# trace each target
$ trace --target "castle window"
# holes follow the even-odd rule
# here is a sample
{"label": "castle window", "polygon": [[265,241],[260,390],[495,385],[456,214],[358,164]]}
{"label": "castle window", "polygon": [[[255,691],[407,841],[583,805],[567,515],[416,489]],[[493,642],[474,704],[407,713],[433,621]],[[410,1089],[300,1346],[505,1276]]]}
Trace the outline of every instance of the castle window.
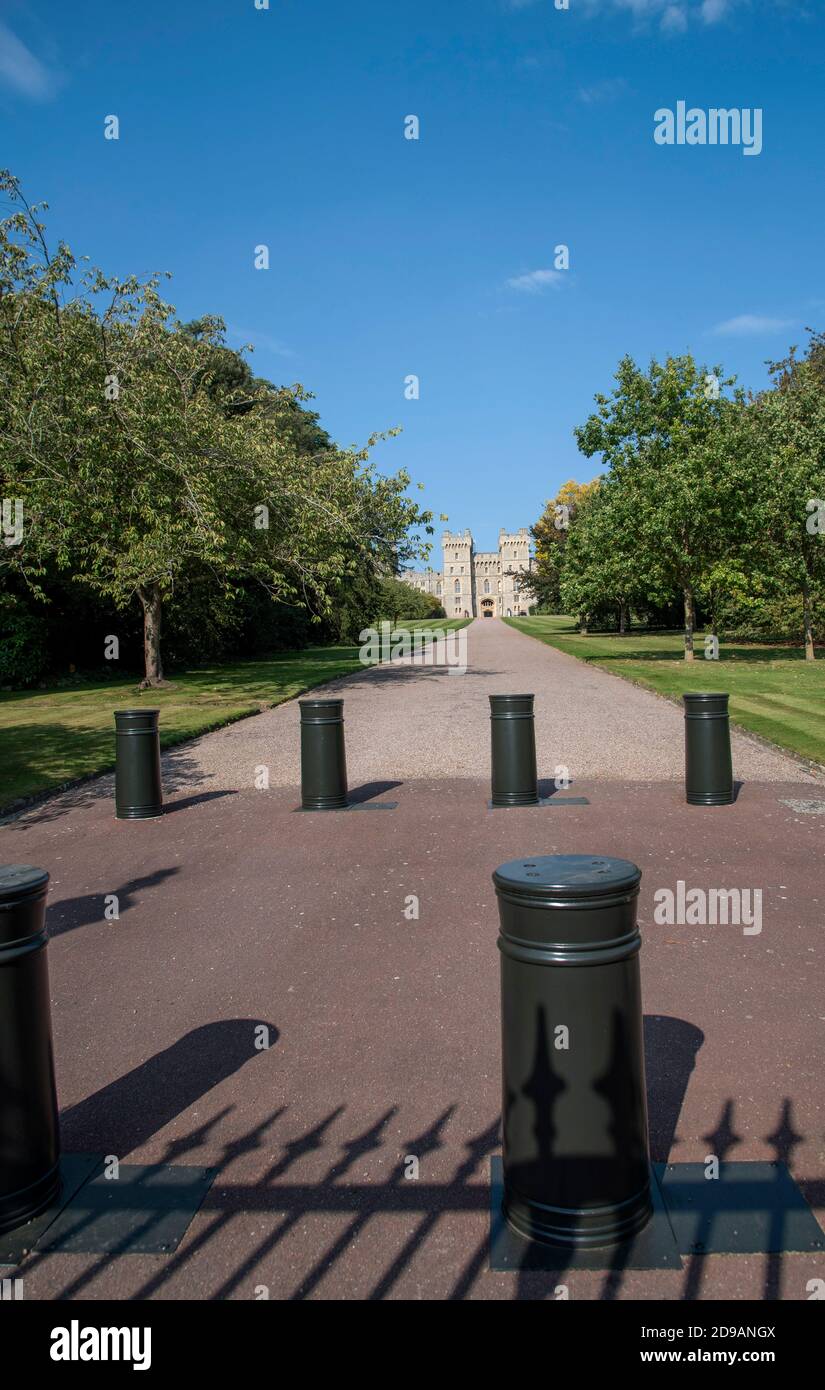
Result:
{"label": "castle window", "polygon": [[461,585],[459,580],[456,580],[454,586],[454,591],[456,595],[459,595],[461,591]]}
{"label": "castle window", "polygon": [[436,588],[436,592],[439,597],[442,593],[442,586],[441,582],[438,582]]}
{"label": "castle window", "polygon": [[489,579],[485,579],[484,584],[484,594],[490,594],[490,583]]}

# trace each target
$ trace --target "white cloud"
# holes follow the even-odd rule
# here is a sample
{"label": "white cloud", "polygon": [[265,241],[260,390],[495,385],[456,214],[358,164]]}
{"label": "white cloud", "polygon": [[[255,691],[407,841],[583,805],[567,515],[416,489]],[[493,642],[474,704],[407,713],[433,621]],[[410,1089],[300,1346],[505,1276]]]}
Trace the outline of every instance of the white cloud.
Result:
{"label": "white cloud", "polygon": [[627,88],[627,84],[624,78],[612,78],[595,83],[588,87],[579,89],[578,96],[579,100],[586,104],[597,104],[614,100],[621,96]]}
{"label": "white cloud", "polygon": [[731,7],[730,0],[702,0],[701,9],[701,17],[705,24],[710,25],[718,22],[725,17]]}
{"label": "white cloud", "polygon": [[[699,22],[707,26],[715,25],[728,17],[740,0],[581,0],[588,14],[593,15],[619,11],[630,15],[636,24],[642,26],[648,21],[658,22],[663,33],[672,35],[686,32],[691,23]],[[512,8],[516,0],[511,0]]]}
{"label": "white cloud", "polygon": [[507,287],[523,293],[538,294],[551,287],[559,288],[564,279],[564,273],[556,270],[548,269],[538,269],[506,280]]}
{"label": "white cloud", "polygon": [[682,5],[669,4],[662,17],[661,24],[662,31],[666,33],[682,33],[686,31],[688,26],[687,12]]}
{"label": "white cloud", "polygon": [[766,335],[795,328],[797,325],[795,320],[750,314],[743,314],[717,324],[710,332],[718,336],[734,336],[741,337]]}
{"label": "white cloud", "polygon": [[58,80],[8,27],[0,21],[0,84],[34,100],[48,100],[54,95],[59,84]]}

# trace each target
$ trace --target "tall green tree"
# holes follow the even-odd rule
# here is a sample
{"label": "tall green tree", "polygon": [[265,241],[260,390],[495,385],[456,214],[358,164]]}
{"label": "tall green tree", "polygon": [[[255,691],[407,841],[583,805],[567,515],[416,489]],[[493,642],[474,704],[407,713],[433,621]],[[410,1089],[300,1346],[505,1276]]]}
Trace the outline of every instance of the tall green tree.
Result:
{"label": "tall green tree", "polygon": [[532,535],[535,542],[535,566],[531,576],[530,585],[539,609],[545,612],[559,612],[562,606],[561,589],[567,543],[572,530],[575,526],[580,505],[597,485],[597,481],[581,484],[571,479],[567,481],[547,503],[541,516],[532,528]]}
{"label": "tall green tree", "polygon": [[806,356],[799,358],[794,348],[786,358],[770,365],[774,388],[759,395],[751,407],[751,418],[755,429],[769,501],[768,513],[761,534],[767,542],[769,570],[799,599],[806,660],[815,659],[814,595],[825,586],[825,334],[812,333]]}
{"label": "tall green tree", "polygon": [[[215,385],[216,353],[222,342],[215,322],[198,333],[184,332],[159,293],[159,279],[111,278],[92,268],[80,273],[65,244],[49,255],[40,209],[28,205],[13,175],[0,174],[0,187],[16,206],[0,226],[0,446],[4,496],[23,500],[24,527],[21,545],[6,547],[1,559],[36,588],[48,562],[74,573],[122,608],[138,598],[144,622],[145,686],[162,684],[161,632],[163,611],[192,565],[212,573],[217,591],[230,594],[244,577],[257,580],[277,600],[302,602],[320,619],[331,611],[334,591],[360,568],[418,556],[432,530],[430,515],[407,496],[409,475],[380,476],[368,459],[377,434],[361,449],[321,448],[310,457],[282,423],[288,396],[263,384]],[[240,399],[249,407],[240,414],[230,408]],[[302,392],[291,393],[296,408]]]}
{"label": "tall green tree", "polygon": [[632,605],[640,598],[660,598],[655,591],[656,580],[645,580],[636,543],[631,489],[614,478],[607,478],[589,492],[580,504],[575,526],[571,528],[561,579],[561,593],[564,611],[579,614],[581,627],[585,628],[593,615],[615,610],[619,634],[627,632]]}
{"label": "tall green tree", "polygon": [[652,362],[645,373],[627,356],[619,363],[612,395],[596,395],[597,409],[575,433],[580,449],[588,457],[600,452],[613,480],[623,490],[623,513],[630,517],[640,569],[649,587],[664,595],[678,588],[683,598],[686,661],[693,661],[697,590],[715,562],[747,537],[753,526],[758,483],[753,451],[747,447],[748,433],[743,422],[744,398],[740,391],[728,398],[722,390],[734,381],[722,378],[722,371],[698,366],[689,354]]}

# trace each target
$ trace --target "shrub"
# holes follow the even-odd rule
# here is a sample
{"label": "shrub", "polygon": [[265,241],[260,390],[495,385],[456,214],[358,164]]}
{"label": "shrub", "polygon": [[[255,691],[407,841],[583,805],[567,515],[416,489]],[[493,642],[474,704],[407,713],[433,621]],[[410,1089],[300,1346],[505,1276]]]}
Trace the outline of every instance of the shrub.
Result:
{"label": "shrub", "polygon": [[0,685],[15,687],[31,686],[36,683],[46,668],[48,658],[47,625],[45,620],[38,612],[30,610],[12,594],[0,595]]}

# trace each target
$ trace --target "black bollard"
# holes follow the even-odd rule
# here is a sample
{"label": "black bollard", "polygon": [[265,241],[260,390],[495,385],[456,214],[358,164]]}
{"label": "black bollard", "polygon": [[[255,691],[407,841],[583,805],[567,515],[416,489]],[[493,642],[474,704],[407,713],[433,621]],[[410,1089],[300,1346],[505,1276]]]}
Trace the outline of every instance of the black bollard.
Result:
{"label": "black bollard", "polygon": [[343,699],[326,698],[299,700],[301,723],[301,772],[302,808],[308,811],[331,810],[347,807],[348,795],[343,712]]}
{"label": "black bollard", "polygon": [[51,1030],[45,910],[49,874],[33,866],[5,865],[0,866],[0,1232],[8,1231],[32,1219],[52,1202],[60,1189],[59,1131]]}
{"label": "black bollard", "polygon": [[641,871],[628,860],[579,855],[527,857],[505,863],[492,875],[499,901],[502,1021],[504,1215],[513,1230],[540,1243],[568,1247],[616,1246],[643,1228],[652,1214],[639,962],[640,937],[635,918]]}
{"label": "black bollard", "polygon": [[534,694],[490,695],[492,792],[491,803],[493,807],[539,805],[533,704]]}
{"label": "black bollard", "polygon": [[115,711],[116,739],[116,817],[120,819],[138,819],[160,817],[163,812],[163,804],[158,723],[159,709],[140,708]]}
{"label": "black bollard", "polygon": [[734,802],[734,793],[728,705],[729,697],[727,693],[689,693],[683,695],[685,724],[686,801],[695,805],[722,805]]}

